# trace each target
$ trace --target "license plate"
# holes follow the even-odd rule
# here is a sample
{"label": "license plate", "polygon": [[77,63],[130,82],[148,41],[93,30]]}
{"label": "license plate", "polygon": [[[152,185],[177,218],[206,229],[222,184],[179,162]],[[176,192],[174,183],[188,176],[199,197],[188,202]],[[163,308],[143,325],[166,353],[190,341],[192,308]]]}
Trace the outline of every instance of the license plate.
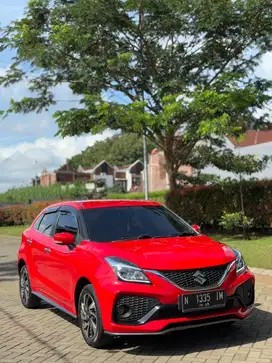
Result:
{"label": "license plate", "polygon": [[224,307],[226,303],[226,294],[224,290],[217,290],[219,291],[205,292],[201,293],[187,294],[179,296],[179,307],[182,312],[190,312],[204,310],[208,310],[208,309]]}

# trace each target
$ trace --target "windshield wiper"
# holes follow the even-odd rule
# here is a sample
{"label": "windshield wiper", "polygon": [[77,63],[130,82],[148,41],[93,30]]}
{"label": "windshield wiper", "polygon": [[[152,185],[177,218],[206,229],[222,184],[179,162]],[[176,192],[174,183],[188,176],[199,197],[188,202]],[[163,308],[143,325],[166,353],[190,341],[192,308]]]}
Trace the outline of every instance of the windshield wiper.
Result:
{"label": "windshield wiper", "polygon": [[168,237],[183,237],[196,236],[196,234],[191,232],[184,232],[180,233],[177,233],[169,234]]}
{"label": "windshield wiper", "polygon": [[138,236],[130,236],[126,237],[126,236],[120,238],[120,239],[112,241],[112,242],[121,241],[130,240],[145,239],[149,239],[154,238],[149,235],[145,234],[142,234]]}

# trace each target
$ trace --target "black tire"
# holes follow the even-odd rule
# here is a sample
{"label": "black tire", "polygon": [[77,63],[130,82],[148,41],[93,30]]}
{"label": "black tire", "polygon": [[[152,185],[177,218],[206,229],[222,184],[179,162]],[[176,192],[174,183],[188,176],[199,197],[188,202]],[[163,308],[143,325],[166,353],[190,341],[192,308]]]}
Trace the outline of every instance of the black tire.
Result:
{"label": "black tire", "polygon": [[94,348],[104,348],[112,342],[112,338],[104,332],[98,300],[92,285],[88,284],[82,290],[79,297],[78,304],[78,319],[82,334],[84,339],[88,345]]}
{"label": "black tire", "polygon": [[32,293],[32,292],[29,275],[28,272],[26,265],[23,265],[21,269],[19,275],[19,286],[20,298],[22,303],[24,307],[30,309],[37,308],[40,306],[41,300],[36,296]]}

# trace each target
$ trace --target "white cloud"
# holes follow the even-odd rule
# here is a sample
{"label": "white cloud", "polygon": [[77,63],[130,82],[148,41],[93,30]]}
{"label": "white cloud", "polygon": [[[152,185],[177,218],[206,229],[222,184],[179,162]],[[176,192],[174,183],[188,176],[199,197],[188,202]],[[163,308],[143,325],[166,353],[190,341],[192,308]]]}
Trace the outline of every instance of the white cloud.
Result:
{"label": "white cloud", "polygon": [[269,80],[272,80],[272,52],[267,52],[262,58],[260,64],[257,69],[256,71],[257,75],[258,75],[265,78]]}
{"label": "white cloud", "polygon": [[0,168],[1,172],[0,177],[0,193],[13,186],[27,185],[34,176],[40,173],[45,167],[49,170],[53,170],[57,168],[69,158],[85,149],[89,146],[91,146],[97,141],[103,140],[108,137],[112,136],[112,131],[106,131],[102,134],[98,135],[86,135],[78,137],[68,137],[63,139],[59,138],[40,138],[32,143],[22,143],[15,146],[4,147],[0,148]]}

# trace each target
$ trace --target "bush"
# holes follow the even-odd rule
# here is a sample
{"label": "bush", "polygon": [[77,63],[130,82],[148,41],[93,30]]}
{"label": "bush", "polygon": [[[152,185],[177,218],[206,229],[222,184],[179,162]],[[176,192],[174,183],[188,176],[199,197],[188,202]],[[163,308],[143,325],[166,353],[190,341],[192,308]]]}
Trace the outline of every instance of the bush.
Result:
{"label": "bush", "polygon": [[[181,189],[168,193],[166,197],[166,202],[167,206],[190,223],[194,223],[204,225],[211,225],[218,228],[221,218],[225,212],[232,213],[240,213],[241,209],[240,196],[240,185],[236,182],[217,184],[216,186],[208,186],[194,187]],[[253,219],[253,227],[262,228],[266,228],[271,226],[272,218],[272,181],[261,181],[257,182],[247,181],[243,181],[242,187],[243,189],[245,214],[249,219]]]}
{"label": "bush", "polygon": [[24,206],[22,205],[17,205],[15,206],[0,208],[0,226],[5,226],[20,225],[24,224]]}
{"label": "bush", "polygon": [[19,225],[30,224],[34,219],[42,210],[48,206],[59,201],[51,202],[53,201],[47,201],[45,202],[37,202],[30,205],[19,205],[1,208],[0,209],[0,226],[8,226]]}
{"label": "bush", "polygon": [[252,225],[253,221],[254,220],[249,218],[241,213],[225,213],[221,218],[220,224],[224,230],[231,232],[234,232],[241,228],[245,227],[248,230]]}
{"label": "bush", "polygon": [[126,193],[125,189],[121,182],[116,181],[113,187],[107,189],[107,194],[114,194],[112,193],[122,194]]}

